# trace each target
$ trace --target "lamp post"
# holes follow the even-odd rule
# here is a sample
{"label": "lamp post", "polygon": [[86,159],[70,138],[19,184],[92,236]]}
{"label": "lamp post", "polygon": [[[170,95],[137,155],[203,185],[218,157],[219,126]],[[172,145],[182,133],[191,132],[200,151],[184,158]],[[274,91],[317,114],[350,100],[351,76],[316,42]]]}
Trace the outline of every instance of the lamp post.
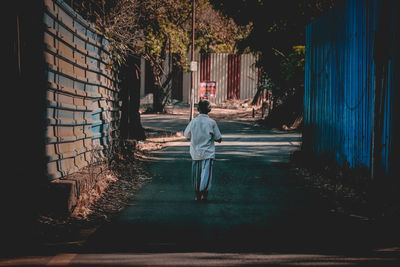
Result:
{"label": "lamp post", "polygon": [[195,61],[194,62],[195,42],[195,0],[193,0],[192,3],[192,41],[191,60],[190,70],[191,72],[191,82],[190,101],[190,122],[193,118],[194,114],[194,85],[195,71],[197,71],[197,65]]}

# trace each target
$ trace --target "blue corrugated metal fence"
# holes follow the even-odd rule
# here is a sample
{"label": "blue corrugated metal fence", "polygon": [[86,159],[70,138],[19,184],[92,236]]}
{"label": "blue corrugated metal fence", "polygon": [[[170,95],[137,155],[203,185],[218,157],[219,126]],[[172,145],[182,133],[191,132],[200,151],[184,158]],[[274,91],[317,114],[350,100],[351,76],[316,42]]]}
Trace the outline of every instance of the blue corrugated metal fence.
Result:
{"label": "blue corrugated metal fence", "polygon": [[[382,1],[374,0],[348,0],[312,22],[306,28],[306,55],[305,80],[303,148],[315,154],[331,158],[341,165],[347,164],[352,168],[365,168],[371,171],[373,166],[381,166],[386,177],[392,177],[393,160],[392,151],[395,131],[393,123],[396,115],[394,109],[395,94],[398,83],[396,76],[398,69],[398,35],[399,31],[397,10],[399,6],[398,1],[389,1],[390,11],[382,14]],[[382,116],[379,120],[374,115],[377,111],[374,103],[380,99],[376,93],[377,89],[376,61],[374,55],[380,47],[375,47],[378,41],[383,41],[388,43],[390,58],[385,64],[387,70],[384,74],[384,85],[382,91]],[[376,32],[383,16],[388,16],[390,25],[386,35],[387,40],[376,40]],[[377,133],[382,133],[382,138],[377,141],[373,141]],[[381,127],[378,131],[374,130],[374,123],[381,123]],[[380,155],[374,159],[374,152],[378,147]]]}

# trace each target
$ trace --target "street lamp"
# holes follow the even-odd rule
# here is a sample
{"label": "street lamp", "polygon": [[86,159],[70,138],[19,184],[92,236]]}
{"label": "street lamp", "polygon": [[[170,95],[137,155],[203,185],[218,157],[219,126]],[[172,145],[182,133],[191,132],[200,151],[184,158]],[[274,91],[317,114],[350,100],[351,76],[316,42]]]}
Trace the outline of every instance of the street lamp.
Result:
{"label": "street lamp", "polygon": [[194,114],[194,85],[195,71],[197,71],[197,62],[194,61],[195,45],[195,0],[193,0],[192,3],[192,42],[191,61],[190,67],[191,75],[191,82],[190,101],[190,122],[193,118]]}

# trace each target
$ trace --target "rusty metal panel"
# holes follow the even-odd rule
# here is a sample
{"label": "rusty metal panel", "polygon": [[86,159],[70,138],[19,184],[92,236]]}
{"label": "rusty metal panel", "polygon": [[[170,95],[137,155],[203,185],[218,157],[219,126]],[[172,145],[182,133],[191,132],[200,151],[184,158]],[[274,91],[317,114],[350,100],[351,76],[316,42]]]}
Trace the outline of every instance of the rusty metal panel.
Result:
{"label": "rusty metal panel", "polygon": [[240,71],[241,65],[241,59],[240,55],[231,54],[228,56],[228,60],[227,87],[227,99],[240,99],[240,81],[241,75]]}
{"label": "rusty metal panel", "polygon": [[200,75],[200,81],[203,81],[210,80],[210,54],[206,54],[202,53],[203,54],[200,54]]}
{"label": "rusty metal panel", "polygon": [[[305,78],[303,148],[319,155],[323,155],[331,158],[341,165],[347,165],[353,168],[362,168],[371,170],[373,161],[377,160],[384,170],[386,176],[392,177],[393,159],[394,122],[397,116],[394,110],[396,90],[399,86],[395,74],[398,70],[398,59],[397,53],[399,28],[398,17],[394,10],[398,10],[398,1],[388,1],[394,8],[386,16],[390,16],[390,26],[388,37],[391,57],[388,61],[384,78],[385,84],[382,90],[384,96],[382,100],[383,112],[382,118],[377,121],[374,117],[374,106],[379,96],[376,95],[376,62],[374,58],[374,44],[380,41],[376,39],[376,32],[380,17],[381,2],[376,0],[365,1],[349,0],[339,5],[334,9],[313,21],[306,28],[306,55]],[[381,122],[382,139],[378,143],[374,143],[374,126],[375,122]],[[374,158],[374,146],[381,147],[381,152],[378,158]]]}

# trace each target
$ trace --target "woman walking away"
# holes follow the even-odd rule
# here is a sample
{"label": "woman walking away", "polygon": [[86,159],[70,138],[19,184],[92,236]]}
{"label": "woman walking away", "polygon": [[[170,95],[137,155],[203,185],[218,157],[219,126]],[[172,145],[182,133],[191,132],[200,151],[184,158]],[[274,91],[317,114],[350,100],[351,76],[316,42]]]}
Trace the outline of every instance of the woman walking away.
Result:
{"label": "woman walking away", "polygon": [[190,121],[184,132],[184,136],[190,141],[190,152],[192,159],[192,181],[196,195],[196,200],[207,200],[208,191],[210,190],[211,186],[213,165],[215,160],[215,146],[214,141],[221,143],[222,137],[216,122],[207,115],[211,110],[210,104],[208,100],[200,100],[198,104],[198,110],[200,113],[197,117]]}

